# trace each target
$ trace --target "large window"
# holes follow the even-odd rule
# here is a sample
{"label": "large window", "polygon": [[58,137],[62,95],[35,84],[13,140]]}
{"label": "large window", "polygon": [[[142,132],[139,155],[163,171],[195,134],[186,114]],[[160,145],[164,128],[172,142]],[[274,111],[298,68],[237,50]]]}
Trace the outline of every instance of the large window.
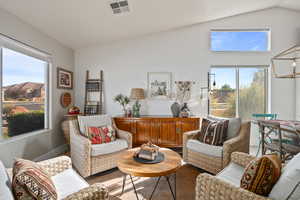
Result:
{"label": "large window", "polygon": [[212,82],[211,85],[212,91],[210,96],[209,109],[210,114],[215,116],[226,117],[233,117],[238,116],[245,120],[250,120],[253,113],[265,113],[267,110],[267,68],[262,66],[217,66],[211,68],[211,73],[215,75],[215,79],[211,79],[216,82],[216,86],[214,88]]}
{"label": "large window", "polygon": [[239,51],[246,52],[246,51],[250,52],[269,51],[270,49],[270,31],[268,30],[212,30],[211,33],[211,50],[214,51]]}
{"label": "large window", "polygon": [[48,127],[48,72],[49,62],[40,56],[34,56],[34,53],[28,49],[24,50],[24,48],[14,48],[9,48],[3,45],[1,49],[1,78],[1,109],[2,113],[1,118],[1,135],[0,139],[7,139],[19,135],[29,133],[40,130],[47,129]]}

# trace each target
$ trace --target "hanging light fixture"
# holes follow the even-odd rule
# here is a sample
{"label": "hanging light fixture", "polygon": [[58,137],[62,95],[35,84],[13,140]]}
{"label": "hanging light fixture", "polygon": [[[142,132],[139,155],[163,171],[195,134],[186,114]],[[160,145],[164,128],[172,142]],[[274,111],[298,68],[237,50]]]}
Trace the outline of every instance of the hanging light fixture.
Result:
{"label": "hanging light fixture", "polygon": [[[300,78],[300,72],[297,72],[297,60],[299,60],[300,58],[300,45],[296,45],[284,51],[275,56],[271,59],[272,71],[275,78]],[[277,61],[284,61],[289,62],[287,61],[292,61],[291,68],[292,66],[292,73],[288,74],[284,74],[280,75],[276,72],[276,65]]]}
{"label": "hanging light fixture", "polygon": [[[207,87],[201,87],[200,99],[203,99],[204,98],[203,91],[203,90],[207,90],[208,92],[208,96],[212,95],[212,91],[214,90],[216,86],[216,82],[215,78],[216,74],[214,73],[212,73],[208,72],[208,83]],[[213,75],[214,79],[214,80],[212,84],[212,88],[211,85],[211,78]]]}

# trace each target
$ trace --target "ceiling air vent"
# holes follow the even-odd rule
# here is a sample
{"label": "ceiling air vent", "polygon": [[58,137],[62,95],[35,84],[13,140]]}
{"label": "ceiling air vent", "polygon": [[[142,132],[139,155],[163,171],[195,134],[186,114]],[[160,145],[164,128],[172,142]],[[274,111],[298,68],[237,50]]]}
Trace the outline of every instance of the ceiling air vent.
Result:
{"label": "ceiling air vent", "polygon": [[129,5],[127,0],[114,0],[110,2],[110,6],[113,12],[113,14],[118,14],[125,13],[130,11],[129,9]]}

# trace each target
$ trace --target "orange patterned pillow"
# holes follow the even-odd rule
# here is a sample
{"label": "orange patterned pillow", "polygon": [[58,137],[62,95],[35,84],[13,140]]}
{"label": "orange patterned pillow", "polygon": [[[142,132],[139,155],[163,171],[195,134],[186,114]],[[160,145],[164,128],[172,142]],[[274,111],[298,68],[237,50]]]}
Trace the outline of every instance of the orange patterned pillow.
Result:
{"label": "orange patterned pillow", "polygon": [[115,129],[114,129],[110,126],[104,126],[100,127],[88,127],[87,130],[88,137],[92,143],[93,144],[99,144],[108,143],[114,141],[116,138],[116,133]]}
{"label": "orange patterned pillow", "polygon": [[56,189],[49,175],[37,164],[33,162],[23,159],[19,159],[14,162],[13,171],[12,190],[16,200],[34,200],[38,199],[45,200],[56,200],[57,196]]}
{"label": "orange patterned pillow", "polygon": [[259,195],[266,196],[268,196],[272,189],[275,184],[279,178],[281,174],[281,162],[277,155],[275,154],[271,154],[273,155],[265,155],[260,158],[254,160],[249,163],[246,167],[243,175],[241,181],[241,188],[248,190]]}

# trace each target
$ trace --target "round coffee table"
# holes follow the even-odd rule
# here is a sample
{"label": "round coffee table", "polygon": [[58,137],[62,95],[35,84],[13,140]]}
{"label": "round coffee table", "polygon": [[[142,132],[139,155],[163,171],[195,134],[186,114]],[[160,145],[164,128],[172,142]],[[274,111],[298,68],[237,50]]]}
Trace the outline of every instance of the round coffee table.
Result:
{"label": "round coffee table", "polygon": [[[122,193],[124,192],[124,188],[127,174],[129,175],[137,199],[139,199],[137,193],[132,177],[132,176],[143,177],[158,177],[158,179],[151,194],[150,199],[151,200],[161,178],[161,177],[165,177],[169,186],[171,192],[174,200],[176,199],[176,174],[177,170],[181,167],[182,163],[182,159],[180,155],[176,152],[170,149],[164,148],[160,148],[160,152],[164,153],[165,159],[161,163],[153,164],[145,164],[137,162],[133,158],[135,152],[139,150],[139,148],[135,148],[126,151],[121,155],[118,162],[118,166],[119,170],[125,174],[123,180]],[[174,189],[171,188],[170,179],[171,175],[175,176],[174,177]]]}

